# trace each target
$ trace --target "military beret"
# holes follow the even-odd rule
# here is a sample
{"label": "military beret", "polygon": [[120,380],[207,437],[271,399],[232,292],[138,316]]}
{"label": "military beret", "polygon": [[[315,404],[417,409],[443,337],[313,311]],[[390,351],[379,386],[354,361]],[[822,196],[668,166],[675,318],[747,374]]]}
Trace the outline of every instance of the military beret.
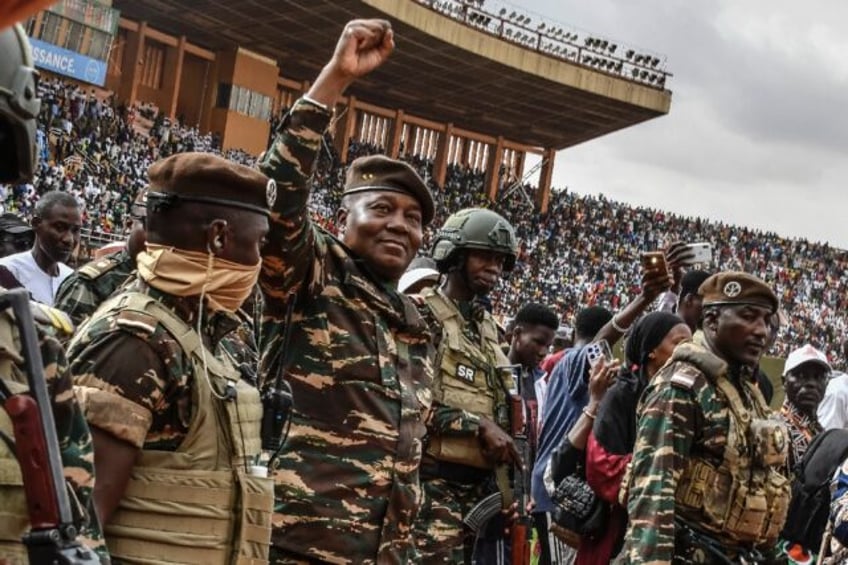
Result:
{"label": "military beret", "polygon": [[268,215],[275,200],[277,191],[275,182],[257,170],[208,153],[177,153],[155,163],[148,170],[149,186],[147,197],[151,206],[157,201],[165,201],[170,203],[185,202],[211,204],[243,209]]}
{"label": "military beret", "polygon": [[778,300],[772,289],[763,281],[757,277],[743,272],[728,271],[715,274],[709,277],[700,287],[698,292],[702,297],[704,307],[710,306],[733,305],[752,305],[764,307],[776,311],[779,305]]}
{"label": "military beret", "polygon": [[348,170],[343,195],[371,191],[388,191],[404,193],[414,197],[420,204],[422,211],[422,220],[425,225],[430,223],[434,216],[435,206],[431,193],[422,179],[410,165],[402,161],[392,159],[383,155],[372,155],[358,158],[352,162]]}

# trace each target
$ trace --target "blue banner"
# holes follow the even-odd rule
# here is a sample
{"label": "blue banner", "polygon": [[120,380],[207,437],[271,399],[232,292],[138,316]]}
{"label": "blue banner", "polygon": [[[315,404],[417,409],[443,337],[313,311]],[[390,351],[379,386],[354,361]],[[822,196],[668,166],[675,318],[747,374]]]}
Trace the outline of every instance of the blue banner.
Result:
{"label": "blue banner", "polygon": [[29,38],[31,44],[34,63],[36,67],[59,74],[100,86],[105,84],[107,66],[106,62],[97,60],[37,39]]}

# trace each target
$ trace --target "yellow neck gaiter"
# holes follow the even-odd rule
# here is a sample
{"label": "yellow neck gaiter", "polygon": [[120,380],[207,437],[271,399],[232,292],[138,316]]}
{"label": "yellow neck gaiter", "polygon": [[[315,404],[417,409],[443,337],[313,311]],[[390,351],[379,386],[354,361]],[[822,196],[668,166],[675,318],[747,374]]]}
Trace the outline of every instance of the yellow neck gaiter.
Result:
{"label": "yellow neck gaiter", "polygon": [[146,250],[139,253],[136,260],[139,275],[149,286],[170,294],[181,297],[202,296],[207,298],[211,309],[235,312],[250,295],[258,279],[261,267],[261,261],[255,265],[249,266],[229,261],[216,257],[211,253],[194,252],[157,244],[147,243]]}

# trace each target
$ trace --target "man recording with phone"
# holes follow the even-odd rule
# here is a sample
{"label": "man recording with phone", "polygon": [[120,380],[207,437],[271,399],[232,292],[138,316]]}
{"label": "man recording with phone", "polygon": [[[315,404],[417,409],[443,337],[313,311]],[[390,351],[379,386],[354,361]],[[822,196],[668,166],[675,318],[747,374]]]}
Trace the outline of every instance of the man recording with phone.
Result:
{"label": "man recording with phone", "polygon": [[549,379],[543,412],[539,414],[539,431],[537,455],[533,468],[531,490],[535,503],[536,521],[542,543],[542,562],[547,563],[550,556],[551,540],[540,525],[547,523],[547,513],[553,511],[554,505],[544,486],[543,476],[552,452],[579,417],[589,401],[588,383],[590,372],[587,346],[591,343],[605,340],[611,349],[641,315],[648,310],[658,296],[673,284],[664,260],[642,261],[641,292],[623,309],[614,315],[602,307],[592,306],[579,312],[575,321],[575,346],[567,352],[555,367]]}

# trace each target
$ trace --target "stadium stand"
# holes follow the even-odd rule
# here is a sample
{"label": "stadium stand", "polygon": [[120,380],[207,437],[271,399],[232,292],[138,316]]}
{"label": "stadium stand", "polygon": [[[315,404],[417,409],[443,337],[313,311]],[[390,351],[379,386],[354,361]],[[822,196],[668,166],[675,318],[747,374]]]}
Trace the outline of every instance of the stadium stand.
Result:
{"label": "stadium stand", "polygon": [[[485,171],[450,165],[443,189],[431,181],[432,161],[406,152],[405,157],[429,180],[439,208],[435,226],[451,212],[470,205],[491,206],[512,220],[522,241],[519,268],[492,296],[495,313],[505,316],[530,299],[554,304],[563,320],[571,320],[578,306],[596,304],[614,308],[627,303],[636,291],[639,252],[661,248],[678,239],[712,242],[715,250],[713,269],[736,268],[756,274],[775,286],[788,320],[772,354],[780,356],[807,342],[824,349],[837,366],[842,363],[840,346],[846,331],[846,308],[848,300],[848,254],[823,243],[785,238],[773,233],[616,202],[601,196],[578,195],[566,189],[552,192],[548,214],[541,214],[532,205],[535,189],[532,185],[517,186],[495,204],[487,201],[484,189]],[[137,191],[144,186],[146,169],[155,159],[182,151],[210,151],[220,153],[218,141],[213,136],[169,120],[148,105],[122,106],[60,79],[48,79],[39,84],[44,101],[39,126],[41,165],[34,185],[6,187],[1,195],[6,209],[27,217],[37,196],[57,187],[75,195],[85,207],[85,230],[91,246],[122,238],[124,216]],[[334,229],[332,220],[345,168],[328,139],[314,182],[311,207],[326,229]],[[348,160],[364,154],[383,151],[382,147],[353,140],[348,150]],[[239,151],[227,151],[226,157],[249,165],[255,157]]]}

